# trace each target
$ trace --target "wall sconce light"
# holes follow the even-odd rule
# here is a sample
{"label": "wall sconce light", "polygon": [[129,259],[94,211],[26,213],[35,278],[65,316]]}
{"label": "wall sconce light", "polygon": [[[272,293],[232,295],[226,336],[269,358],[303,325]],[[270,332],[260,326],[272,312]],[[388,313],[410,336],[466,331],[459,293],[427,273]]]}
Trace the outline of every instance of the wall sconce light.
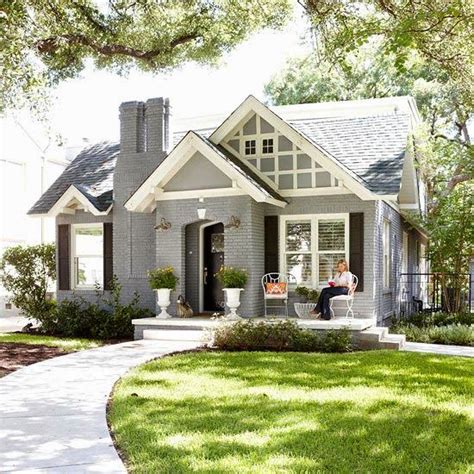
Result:
{"label": "wall sconce light", "polygon": [[162,232],[170,230],[172,226],[170,222],[168,221],[163,217],[162,216],[160,223],[160,224],[154,226],[154,229],[160,232]]}
{"label": "wall sconce light", "polygon": [[[206,209],[203,204],[197,209],[198,217],[200,220],[204,220],[206,215]],[[199,198],[199,203],[204,203],[204,198],[202,197]]]}
{"label": "wall sconce light", "polygon": [[237,229],[240,227],[241,222],[239,218],[233,215],[230,218],[229,222],[224,226],[225,228],[230,229],[234,228]]}
{"label": "wall sconce light", "polygon": [[204,220],[206,215],[206,208],[201,207],[197,209],[198,218],[201,220]]}

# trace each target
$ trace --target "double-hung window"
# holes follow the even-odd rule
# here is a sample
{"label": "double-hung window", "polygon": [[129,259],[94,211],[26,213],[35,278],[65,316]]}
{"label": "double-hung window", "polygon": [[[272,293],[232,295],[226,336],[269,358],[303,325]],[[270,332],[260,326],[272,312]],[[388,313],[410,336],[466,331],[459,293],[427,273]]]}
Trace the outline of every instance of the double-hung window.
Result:
{"label": "double-hung window", "polygon": [[103,224],[77,224],[72,226],[72,262],[73,276],[72,280],[75,288],[84,289],[92,288],[97,285],[102,286],[104,278],[103,239]]}
{"label": "double-hung window", "polygon": [[282,235],[280,260],[282,273],[291,273],[295,278],[298,285],[310,286],[315,288],[327,285],[327,281],[333,277],[336,268],[336,264],[339,259],[349,259],[349,215],[345,214],[323,215],[293,216],[281,216],[281,235]]}
{"label": "double-hung window", "polygon": [[390,222],[387,220],[383,220],[383,233],[382,237],[383,257],[383,288],[390,288],[390,273],[391,269],[390,260],[390,244],[391,246],[390,237]]}

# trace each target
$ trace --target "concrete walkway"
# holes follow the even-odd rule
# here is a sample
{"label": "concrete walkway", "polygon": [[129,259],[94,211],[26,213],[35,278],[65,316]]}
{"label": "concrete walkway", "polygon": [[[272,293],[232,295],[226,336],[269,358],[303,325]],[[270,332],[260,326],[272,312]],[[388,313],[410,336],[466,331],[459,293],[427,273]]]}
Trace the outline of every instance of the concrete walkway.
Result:
{"label": "concrete walkway", "polygon": [[201,345],[202,332],[196,331],[194,341],[144,340],[124,343],[62,356],[29,366],[0,379],[0,472],[30,473],[121,473],[126,472],[110,438],[106,420],[106,403],[115,382],[132,367],[172,352],[194,348]]}
{"label": "concrete walkway", "polygon": [[474,347],[449,345],[433,344],[424,343],[406,342],[403,350],[407,351],[416,352],[431,353],[435,354],[448,355],[470,357],[474,357]]}

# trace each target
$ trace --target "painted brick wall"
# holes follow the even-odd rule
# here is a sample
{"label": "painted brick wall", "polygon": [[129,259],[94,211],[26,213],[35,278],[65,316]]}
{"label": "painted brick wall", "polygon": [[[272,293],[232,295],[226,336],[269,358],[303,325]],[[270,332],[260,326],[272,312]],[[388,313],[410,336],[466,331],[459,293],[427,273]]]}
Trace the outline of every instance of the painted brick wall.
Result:
{"label": "painted brick wall", "polygon": [[[363,201],[354,195],[345,194],[347,195],[323,196],[319,196],[291,198],[289,204],[284,208],[280,208],[270,205],[265,205],[265,211],[266,215],[324,214],[327,213],[343,213],[360,212],[364,213],[364,291],[356,293],[353,307],[356,317],[371,317],[376,316],[378,309],[374,303],[374,288],[375,284],[374,275],[374,251],[375,241],[378,236],[374,228],[374,223],[376,211],[376,202],[372,201]],[[339,316],[344,314],[345,303],[334,303],[335,314]],[[294,315],[293,302],[298,300],[294,297],[290,299],[290,309]]]}
{"label": "painted brick wall", "polygon": [[[380,275],[375,288],[375,295],[379,311],[377,316],[379,324],[387,324],[390,317],[399,312],[399,307],[402,282],[400,275],[402,269],[403,247],[403,231],[408,232],[409,239],[408,264],[408,273],[419,272],[417,257],[417,247],[418,243],[427,244],[427,239],[416,229],[409,225],[403,217],[394,209],[383,201],[377,202],[376,224],[376,258],[375,262],[376,274]],[[390,284],[389,288],[383,288],[382,276],[383,268],[382,231],[384,219],[390,220],[391,226],[390,247],[391,269]]]}
{"label": "painted brick wall", "polygon": [[[207,222],[215,221],[227,224],[232,214],[240,218],[241,224],[238,229],[225,229],[225,265],[236,266],[249,269],[249,281],[242,299],[241,313],[249,316],[261,311],[262,306],[261,295],[259,291],[259,280],[263,274],[264,268],[264,249],[263,245],[264,227],[264,211],[263,206],[256,203],[248,196],[205,199],[204,206],[207,210]],[[186,262],[194,261],[186,258],[186,226],[192,223],[193,233],[197,217],[198,200],[196,195],[196,199],[173,201],[162,201],[157,203],[156,217],[157,223],[164,217],[171,222],[172,227],[169,231],[156,233],[156,266],[172,265],[180,279],[176,294],[185,294],[187,299],[195,299],[199,291],[199,278],[187,276]],[[175,312],[175,304],[173,300],[170,310]],[[196,311],[196,302],[193,306]],[[190,285],[187,289],[186,282]]]}

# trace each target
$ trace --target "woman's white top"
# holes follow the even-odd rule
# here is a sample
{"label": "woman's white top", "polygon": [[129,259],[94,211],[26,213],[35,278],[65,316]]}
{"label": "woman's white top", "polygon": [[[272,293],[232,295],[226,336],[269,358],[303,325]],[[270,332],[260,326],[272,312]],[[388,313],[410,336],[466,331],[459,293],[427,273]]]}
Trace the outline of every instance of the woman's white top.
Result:
{"label": "woman's white top", "polygon": [[334,278],[335,286],[351,287],[349,286],[352,285],[353,281],[353,276],[351,272],[347,271],[346,271],[342,273],[337,273]]}

